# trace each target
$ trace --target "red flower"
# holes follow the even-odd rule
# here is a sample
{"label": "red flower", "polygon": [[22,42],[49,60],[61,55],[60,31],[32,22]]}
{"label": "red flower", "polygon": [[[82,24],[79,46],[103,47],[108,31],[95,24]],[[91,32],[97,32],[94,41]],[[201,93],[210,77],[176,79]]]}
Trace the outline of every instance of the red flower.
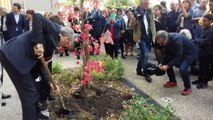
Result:
{"label": "red flower", "polygon": [[81,80],[81,85],[84,86],[86,85],[86,80],[82,79],[84,80]]}
{"label": "red flower", "polygon": [[88,48],[88,52],[92,52],[93,50],[93,49],[90,45]]}
{"label": "red flower", "polygon": [[75,43],[79,43],[79,38],[75,38],[74,42],[75,40]]}
{"label": "red flower", "polygon": [[92,25],[88,24],[85,24],[84,27],[85,32],[86,31],[90,31],[92,29]]}
{"label": "red flower", "polygon": [[92,37],[90,37],[90,40],[92,41],[96,40]]}

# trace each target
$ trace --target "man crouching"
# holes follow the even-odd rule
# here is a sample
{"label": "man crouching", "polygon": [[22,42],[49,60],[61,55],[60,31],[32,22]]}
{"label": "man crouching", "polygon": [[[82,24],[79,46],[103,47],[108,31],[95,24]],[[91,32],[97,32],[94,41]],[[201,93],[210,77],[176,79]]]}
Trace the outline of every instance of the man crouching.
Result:
{"label": "man crouching", "polygon": [[159,65],[159,68],[164,71],[166,71],[170,81],[165,84],[164,85],[165,88],[168,88],[177,86],[177,82],[175,76],[174,69],[173,71],[173,66],[179,67],[180,73],[184,83],[184,87],[185,87],[182,93],[182,95],[188,95],[192,92],[191,87],[188,69],[192,61],[193,62],[197,57],[197,49],[193,42],[189,40],[184,36],[178,33],[168,33],[165,31],[161,30],[157,32],[156,39],[156,43],[162,46],[163,56],[162,60]]}

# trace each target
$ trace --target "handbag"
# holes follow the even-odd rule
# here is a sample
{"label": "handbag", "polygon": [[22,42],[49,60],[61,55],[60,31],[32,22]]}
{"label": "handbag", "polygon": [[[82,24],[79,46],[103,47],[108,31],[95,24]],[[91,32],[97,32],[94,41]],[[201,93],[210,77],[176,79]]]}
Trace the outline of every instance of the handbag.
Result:
{"label": "handbag", "polygon": [[[102,33],[102,38],[104,42],[104,43],[108,43],[109,45],[109,43],[113,45],[114,45],[114,42],[113,41],[111,32],[108,30],[107,29],[105,33]],[[106,27],[106,26],[105,24],[104,31]]]}

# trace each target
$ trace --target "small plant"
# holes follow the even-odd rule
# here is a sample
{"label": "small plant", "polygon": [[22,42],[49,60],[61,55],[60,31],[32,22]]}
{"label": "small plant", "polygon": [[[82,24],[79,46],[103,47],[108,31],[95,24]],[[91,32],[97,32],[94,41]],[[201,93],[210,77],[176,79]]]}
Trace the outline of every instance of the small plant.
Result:
{"label": "small plant", "polygon": [[90,58],[92,59],[90,60],[97,61],[101,61],[105,64],[104,67],[103,67],[106,72],[106,76],[105,76],[104,80],[121,80],[123,76],[124,72],[124,68],[120,59],[116,60],[115,60],[110,57],[106,57],[102,55],[99,56]]}
{"label": "small plant", "polygon": [[141,98],[143,97],[134,96],[133,99],[124,103],[124,109],[125,107],[123,114],[123,120],[179,120],[179,118],[178,118],[173,115],[174,111],[173,107],[170,106],[172,105],[169,105],[165,108],[163,108],[154,104],[149,103],[147,99]]}
{"label": "small plant", "polygon": [[54,62],[53,65],[52,70],[53,74],[60,73],[63,71],[63,66],[58,62]]}

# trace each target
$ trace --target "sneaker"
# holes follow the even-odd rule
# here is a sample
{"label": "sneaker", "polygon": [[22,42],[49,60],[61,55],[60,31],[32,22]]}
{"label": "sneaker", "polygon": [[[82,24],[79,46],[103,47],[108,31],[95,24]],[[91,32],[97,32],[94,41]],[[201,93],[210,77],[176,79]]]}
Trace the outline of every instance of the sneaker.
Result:
{"label": "sneaker", "polygon": [[39,113],[38,116],[39,119],[37,120],[50,120],[49,117],[44,115],[45,114]]}
{"label": "sneaker", "polygon": [[193,85],[196,85],[202,82],[199,80],[195,80],[193,81],[192,82]]}
{"label": "sneaker", "polygon": [[203,83],[199,83],[197,86],[197,89],[203,89],[208,87],[208,84]]}
{"label": "sneaker", "polygon": [[164,87],[167,88],[173,87],[177,86],[177,83],[175,82],[166,82],[168,83],[164,84]]}
{"label": "sneaker", "polygon": [[150,83],[152,82],[152,78],[148,75],[146,75],[145,78],[146,81]]}
{"label": "sneaker", "polygon": [[121,57],[124,59],[126,59],[126,57],[122,55]]}
{"label": "sneaker", "polygon": [[190,94],[192,91],[192,89],[190,88],[185,88],[182,93],[182,95],[186,96]]}

